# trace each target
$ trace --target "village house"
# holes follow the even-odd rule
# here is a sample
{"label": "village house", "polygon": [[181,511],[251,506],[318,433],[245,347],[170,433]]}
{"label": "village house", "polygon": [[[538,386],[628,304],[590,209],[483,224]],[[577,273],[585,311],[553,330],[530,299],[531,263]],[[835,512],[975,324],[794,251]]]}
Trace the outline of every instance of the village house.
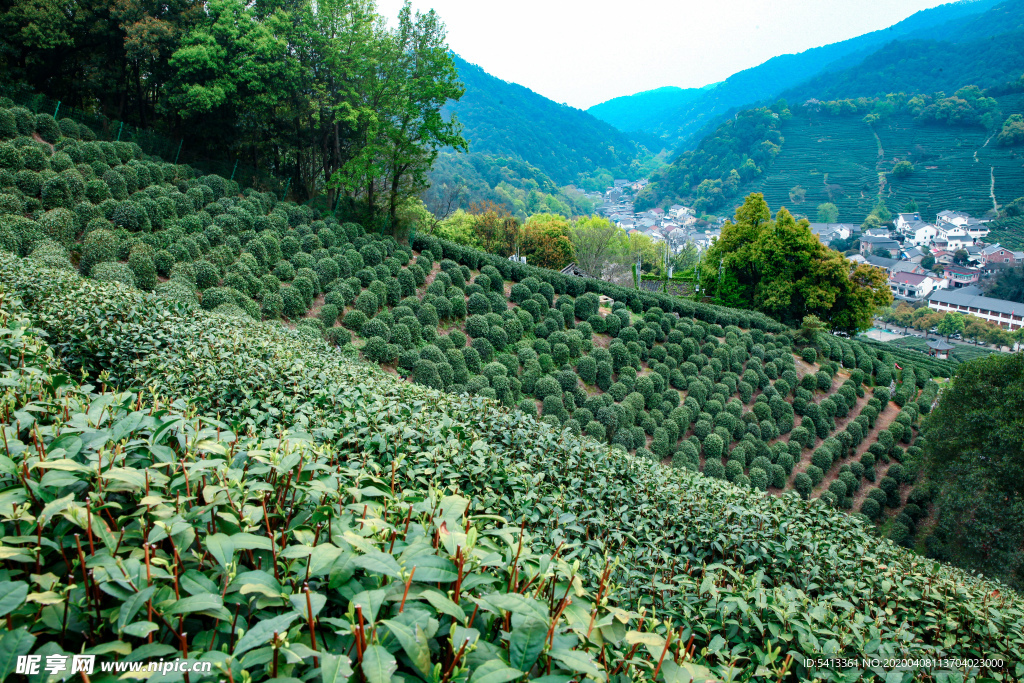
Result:
{"label": "village house", "polygon": [[1010,250],[998,244],[983,247],[980,252],[981,260],[988,264],[999,263],[1018,264],[1024,261],[1024,252]]}
{"label": "village house", "polygon": [[927,253],[916,247],[902,250],[902,255],[905,260],[915,263],[920,264],[926,255]]}
{"label": "village house", "polygon": [[889,277],[888,282],[894,297],[915,301],[924,298],[933,292],[946,287],[946,282],[941,278],[926,274],[910,272],[894,272]]}
{"label": "village house", "polygon": [[946,210],[937,214],[937,224],[940,228],[946,225],[955,226],[964,230],[966,234],[975,240],[982,239],[989,234],[989,230],[987,226],[988,221],[975,218],[964,212]]}
{"label": "village house", "polygon": [[974,244],[975,238],[971,236],[965,228],[953,223],[945,223],[941,222],[936,225],[937,234],[936,241],[942,240],[948,249],[954,250],[966,247]]}
{"label": "village house", "polygon": [[888,252],[891,258],[896,258],[900,250],[900,244],[895,240],[889,237],[868,235],[866,234],[860,238],[860,252],[866,256],[875,253],[876,250],[883,250]]}
{"label": "village house", "polygon": [[944,277],[947,283],[947,288],[951,289],[955,289],[976,284],[980,277],[980,271],[976,269],[951,264],[944,267]]}
{"label": "village house", "polygon": [[920,213],[914,212],[916,213],[898,213],[894,223],[897,231],[905,234],[910,225],[923,222]]}

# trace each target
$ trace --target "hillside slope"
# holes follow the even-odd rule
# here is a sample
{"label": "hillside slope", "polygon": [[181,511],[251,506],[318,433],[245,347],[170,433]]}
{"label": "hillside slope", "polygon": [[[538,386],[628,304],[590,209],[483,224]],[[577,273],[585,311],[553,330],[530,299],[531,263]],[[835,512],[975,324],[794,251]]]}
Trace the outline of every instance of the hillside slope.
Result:
{"label": "hillside slope", "polygon": [[506,82],[489,74],[481,68],[455,56],[455,62],[466,92],[458,102],[447,106],[464,126],[463,135],[469,142],[469,152],[517,158],[539,169],[559,185],[574,183],[603,169],[617,176],[626,173],[638,152],[637,144],[623,133],[583,111],[552,101],[518,84]]}
{"label": "hillside slope", "polygon": [[969,83],[985,89],[1016,80],[1024,70],[1024,0],[1010,0],[980,14],[949,23],[932,31],[918,31],[905,40],[892,42],[869,55],[860,63],[845,69],[817,76],[781,94],[790,100],[798,103],[811,97],[823,100],[851,98],[897,92],[917,93],[943,91],[951,92]]}
{"label": "hillside slope", "polygon": [[918,12],[893,26],[847,40],[793,54],[779,55],[755,67],[738,72],[696,99],[662,116],[660,121],[651,122],[642,130],[655,136],[670,148],[694,145],[697,141],[691,137],[732,109],[771,99],[811,78],[833,72],[853,66],[890,41],[919,37],[928,32],[982,13],[996,5],[996,0],[979,0],[975,2],[957,2]]}
{"label": "hillside slope", "polygon": [[[951,208],[981,217],[993,209],[992,192],[1001,206],[1024,194],[1024,161],[1017,147],[1001,147],[991,142],[992,133],[978,126],[926,125],[903,113],[868,126],[860,115],[815,117],[798,115],[780,126],[785,142],[765,176],[740,192],[761,191],[771,205],[785,205],[792,210],[807,213],[813,218],[817,204],[831,201],[840,208],[840,220],[859,223],[875,207],[882,178],[882,196],[891,210],[898,210],[914,199],[924,219],[932,221],[937,213]],[[1024,111],[1024,95],[1015,94],[996,97],[1004,117]],[[914,162],[914,172],[898,179],[889,173],[899,159]],[[792,188],[799,186],[807,192],[802,202],[796,204],[791,197]]]}
{"label": "hillside slope", "polygon": [[588,108],[586,112],[622,131],[629,132],[650,130],[656,127],[664,118],[680,108],[694,101],[718,85],[713,84],[700,88],[683,89],[676,87],[664,87],[627,96],[618,97]]}
{"label": "hillside slope", "polygon": [[[797,657],[786,665],[801,680],[812,677],[799,655],[816,651],[820,641],[806,637],[808,630],[827,633],[852,652],[885,657],[905,642],[909,657],[943,653],[1004,658],[1003,675],[1013,671],[1023,640],[1024,608],[1014,592],[920,558],[865,533],[860,522],[791,496],[767,497],[689,472],[667,469],[556,430],[479,398],[458,398],[397,380],[352,361],[317,341],[276,327],[183,308],[121,286],[89,282],[0,254],[0,281],[11,296],[22,297],[30,322],[47,332],[66,367],[85,370],[87,376],[111,369],[123,388],[153,387],[147,395],[183,401],[218,417],[202,430],[199,416],[165,422],[146,418],[147,405],[130,394],[95,403],[110,406],[111,433],[92,433],[85,447],[49,427],[60,420],[60,402],[33,410],[43,428],[36,441],[56,458],[57,447],[94,457],[108,441],[129,435],[124,468],[111,468],[107,481],[129,481],[129,506],[140,513],[144,504],[174,515],[167,496],[141,499],[149,491],[137,482],[168,482],[158,471],[177,462],[175,436],[188,448],[172,485],[178,498],[202,478],[207,504],[199,509],[229,540],[207,533],[197,554],[201,560],[209,549],[208,579],[195,570],[195,557],[181,553],[194,569],[184,576],[181,587],[204,596],[184,603],[174,601],[175,573],[153,573],[170,599],[154,603],[155,615],[188,613],[189,634],[214,618],[232,621],[209,593],[222,590],[230,604],[251,607],[241,625],[255,619],[253,631],[218,660],[260,681],[274,655],[239,657],[259,637],[286,630],[304,601],[282,578],[307,576],[327,651],[342,653],[356,640],[355,668],[362,647],[344,614],[373,628],[380,621],[381,649],[417,653],[401,608],[472,629],[473,620],[455,601],[475,602],[481,608],[479,631],[468,633],[473,670],[499,655],[475,638],[501,626],[502,609],[518,614],[527,605],[461,594],[486,589],[495,579],[475,579],[462,584],[464,554],[483,544],[468,566],[478,572],[486,557],[503,567],[522,553],[579,564],[546,580],[567,593],[578,578],[573,607],[559,631],[582,636],[577,656],[551,654],[555,670],[592,671],[599,677],[625,656],[616,648],[628,636],[611,628],[595,646],[585,644],[595,626],[590,607],[607,598],[609,609],[655,609],[684,629],[672,634],[712,670],[692,670],[693,676],[725,676],[729,666],[752,674],[759,666],[780,675],[784,653]],[[315,663],[314,607],[290,630],[296,673]],[[132,597],[129,585],[113,572],[96,573],[104,588],[96,609],[118,608],[117,596]],[[245,505],[248,489],[257,492],[273,515],[263,514],[238,535],[236,504]],[[402,593],[412,580],[405,572],[417,565],[420,581],[455,585],[446,602],[427,594],[427,585]],[[188,649],[196,654],[236,641],[230,632],[194,639]],[[173,555],[162,546],[148,551],[177,568],[178,547],[187,551],[197,541],[176,534]],[[525,567],[501,579],[524,590],[541,577]],[[239,443],[226,428],[228,424],[264,435],[265,443]],[[736,616],[732,604],[770,604],[756,618]],[[114,545],[89,544],[88,561],[101,564]],[[60,621],[36,631],[48,648],[58,640]],[[13,446],[17,462],[36,467],[36,449]],[[328,578],[345,586],[338,597],[322,601]],[[388,660],[391,667],[423,668],[416,656]],[[638,653],[638,666],[655,666],[660,640],[650,653]],[[30,609],[18,610],[12,626],[32,623]],[[274,441],[282,428],[301,427],[302,433]],[[292,513],[281,507],[281,495],[293,492]],[[515,525],[528,533],[516,552]],[[930,633],[941,617],[945,642]],[[171,636],[167,620],[153,626],[161,635]],[[414,521],[400,532],[405,505]],[[148,582],[137,558],[128,567]],[[236,582],[227,574],[231,561],[241,572]],[[60,553],[47,552],[46,565],[60,562]],[[28,569],[7,576],[28,583]],[[134,523],[127,543],[140,543]],[[323,444],[324,452],[311,451],[303,443]],[[425,551],[442,559],[414,560]],[[363,604],[363,616],[353,616],[353,604]],[[518,663],[528,671],[538,655]],[[28,440],[30,429],[9,432]],[[347,485],[345,498],[329,493]],[[636,620],[636,614],[619,614],[620,621]],[[761,647],[783,648],[768,657]],[[418,553],[408,543],[423,538]]]}

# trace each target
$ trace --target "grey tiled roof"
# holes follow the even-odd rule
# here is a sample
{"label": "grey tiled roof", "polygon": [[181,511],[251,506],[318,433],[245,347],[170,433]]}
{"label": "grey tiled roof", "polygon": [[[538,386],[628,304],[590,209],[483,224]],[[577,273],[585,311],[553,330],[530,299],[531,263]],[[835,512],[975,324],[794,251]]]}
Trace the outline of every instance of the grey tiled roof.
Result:
{"label": "grey tiled roof", "polygon": [[936,291],[929,297],[931,301],[979,309],[980,310],[1011,314],[1019,316],[1024,315],[1024,304],[1016,302],[986,297],[964,291],[947,289]]}

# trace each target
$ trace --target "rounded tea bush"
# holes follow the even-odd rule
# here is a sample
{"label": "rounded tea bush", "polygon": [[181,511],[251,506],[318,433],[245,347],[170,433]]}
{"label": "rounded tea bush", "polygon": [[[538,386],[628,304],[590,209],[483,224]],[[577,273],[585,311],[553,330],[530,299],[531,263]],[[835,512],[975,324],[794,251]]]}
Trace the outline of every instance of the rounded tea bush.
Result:
{"label": "rounded tea bush", "polygon": [[135,281],[134,274],[128,265],[117,262],[103,262],[95,265],[91,268],[91,277],[99,281],[106,282],[119,282],[130,287],[135,287]]}

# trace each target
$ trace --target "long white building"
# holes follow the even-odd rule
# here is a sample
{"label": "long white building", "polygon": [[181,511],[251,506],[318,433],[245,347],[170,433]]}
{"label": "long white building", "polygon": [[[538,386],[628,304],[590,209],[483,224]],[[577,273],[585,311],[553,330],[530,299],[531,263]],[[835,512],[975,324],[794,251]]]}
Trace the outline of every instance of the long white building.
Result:
{"label": "long white building", "polygon": [[929,307],[940,312],[957,312],[967,315],[971,315],[999,325],[1012,331],[1024,327],[1024,304],[1015,302],[982,296],[978,288],[973,286],[959,289],[944,289],[933,292],[929,300]]}

